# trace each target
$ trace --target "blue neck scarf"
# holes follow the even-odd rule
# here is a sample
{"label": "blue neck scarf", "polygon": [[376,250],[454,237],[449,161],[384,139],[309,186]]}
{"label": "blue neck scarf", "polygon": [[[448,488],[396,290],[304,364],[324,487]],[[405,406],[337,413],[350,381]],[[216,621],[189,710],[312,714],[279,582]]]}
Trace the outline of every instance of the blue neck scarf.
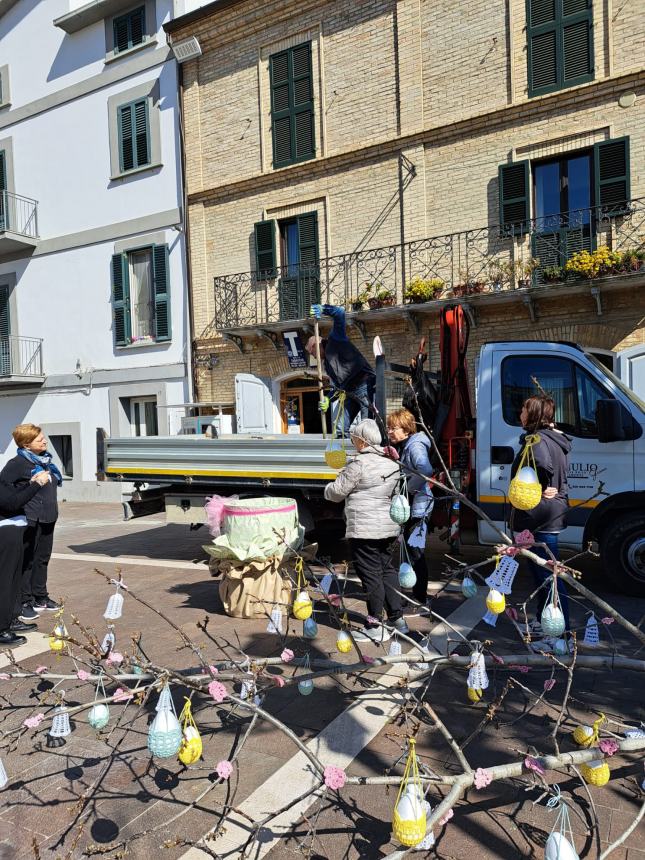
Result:
{"label": "blue neck scarf", "polygon": [[27,460],[35,466],[32,470],[32,475],[42,471],[49,471],[55,479],[58,486],[62,485],[63,481],[61,473],[57,466],[52,462],[52,456],[49,452],[45,451],[42,455],[38,455],[24,448],[19,448],[17,454]]}

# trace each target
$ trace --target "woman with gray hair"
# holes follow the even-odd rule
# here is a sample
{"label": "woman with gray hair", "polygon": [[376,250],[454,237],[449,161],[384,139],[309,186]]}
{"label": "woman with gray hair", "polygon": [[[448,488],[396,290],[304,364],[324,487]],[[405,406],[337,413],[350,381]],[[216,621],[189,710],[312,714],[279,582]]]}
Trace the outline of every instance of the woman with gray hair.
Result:
{"label": "woman with gray hair", "polygon": [[362,630],[353,635],[357,641],[385,642],[392,635],[382,624],[384,611],[390,624],[403,633],[408,633],[408,628],[402,613],[402,606],[397,573],[392,559],[394,544],[400,530],[390,517],[390,505],[400,477],[400,470],[397,464],[384,455],[379,427],[373,419],[365,419],[351,430],[350,438],[358,454],[339,472],[335,481],[326,486],[324,495],[328,501],[345,503],[346,536],[350,544],[355,570],[366,594],[368,618]]}

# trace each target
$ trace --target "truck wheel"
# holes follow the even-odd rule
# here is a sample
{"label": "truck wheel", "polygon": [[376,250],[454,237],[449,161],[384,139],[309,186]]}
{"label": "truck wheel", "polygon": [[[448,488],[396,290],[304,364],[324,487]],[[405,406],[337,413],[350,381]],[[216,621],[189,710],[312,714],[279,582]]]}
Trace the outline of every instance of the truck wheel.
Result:
{"label": "truck wheel", "polygon": [[600,553],[605,576],[623,592],[632,596],[645,597],[645,512],[626,513],[616,518],[603,532],[600,541]]}

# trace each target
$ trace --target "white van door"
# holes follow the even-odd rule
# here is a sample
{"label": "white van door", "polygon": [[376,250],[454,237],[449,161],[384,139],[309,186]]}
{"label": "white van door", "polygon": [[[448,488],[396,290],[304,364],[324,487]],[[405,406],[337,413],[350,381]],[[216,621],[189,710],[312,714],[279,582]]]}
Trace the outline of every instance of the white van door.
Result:
{"label": "white van door", "polygon": [[[490,448],[489,487],[480,486],[480,495],[492,499],[507,498],[512,460],[520,448],[521,427],[519,417],[523,401],[538,390],[533,379],[556,401],[556,426],[572,439],[568,476],[570,503],[567,527],[561,536],[562,545],[581,548],[584,526],[589,514],[606,495],[594,497],[602,481],[604,495],[634,490],[634,445],[632,441],[602,443],[598,442],[595,415],[597,400],[615,397],[611,387],[581,351],[558,344],[537,343],[533,345],[519,345],[516,351],[511,344],[497,346],[491,350]],[[511,509],[507,502],[502,509],[498,502],[487,511],[500,527],[507,527]],[[493,529],[480,526],[480,540],[487,542],[495,541]]]}
{"label": "white van door", "polygon": [[236,374],[235,381],[237,431],[239,433],[260,435],[272,432],[273,418],[273,405],[269,380],[252,374]]}
{"label": "white van door", "polygon": [[616,355],[617,367],[616,372],[622,382],[635,392],[640,399],[645,401],[645,345],[640,345],[624,350]]}

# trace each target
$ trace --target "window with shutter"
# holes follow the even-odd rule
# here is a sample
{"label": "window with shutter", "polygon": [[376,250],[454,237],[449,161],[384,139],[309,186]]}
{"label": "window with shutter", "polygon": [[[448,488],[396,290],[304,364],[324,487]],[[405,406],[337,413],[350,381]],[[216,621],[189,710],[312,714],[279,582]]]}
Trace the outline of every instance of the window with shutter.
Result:
{"label": "window with shutter", "polygon": [[629,147],[629,137],[606,140],[594,145],[595,191],[595,201],[602,214],[614,216],[625,214],[629,211],[630,192]]}
{"label": "window with shutter", "polygon": [[148,100],[147,98],[119,106],[117,111],[118,123],[119,153],[119,163],[121,172],[125,172],[151,164],[149,112]]}
{"label": "window with shutter", "polygon": [[114,47],[114,52],[119,53],[135,46],[141,44],[145,41],[145,6],[141,6],[113,19]]}
{"label": "window with shutter", "polygon": [[0,376],[6,376],[11,374],[11,342],[9,339],[11,332],[9,295],[10,291],[8,285],[0,284]]}
{"label": "window with shutter", "polygon": [[499,165],[498,172],[500,211],[500,221],[504,235],[521,235],[529,230],[530,208],[529,179],[529,164],[528,160]]}
{"label": "window with shutter", "polygon": [[315,156],[313,88],[311,58],[311,43],[306,43],[272,55],[269,60],[270,72],[273,153],[273,165],[277,168],[307,160]]}
{"label": "window with shutter", "polygon": [[171,339],[170,289],[169,278],[169,250],[166,244],[153,246],[152,254],[153,260],[154,302],[155,341],[167,341]]}
{"label": "window with shutter", "polygon": [[254,225],[256,266],[255,271],[257,281],[264,281],[272,279],[277,276],[277,262],[276,257],[275,234],[276,230],[274,220],[259,221]]}
{"label": "window with shutter", "polygon": [[112,294],[113,326],[115,346],[127,346],[131,341],[130,301],[129,280],[129,267],[127,254],[119,254],[112,255]]}
{"label": "window with shutter", "polygon": [[7,189],[6,156],[4,150],[0,150],[0,230],[4,230],[7,229],[6,220],[6,214],[8,210],[7,201],[7,195],[4,193]]}
{"label": "window with shutter", "polygon": [[308,213],[280,222],[280,231],[282,250],[282,274],[279,285],[279,302],[281,319],[301,319],[309,316],[311,304],[320,303],[320,273],[318,239],[317,212]]}
{"label": "window with shutter", "polygon": [[594,74],[593,45],[593,23],[592,0],[527,0],[527,31],[528,87],[529,96],[537,96],[593,80]]}

